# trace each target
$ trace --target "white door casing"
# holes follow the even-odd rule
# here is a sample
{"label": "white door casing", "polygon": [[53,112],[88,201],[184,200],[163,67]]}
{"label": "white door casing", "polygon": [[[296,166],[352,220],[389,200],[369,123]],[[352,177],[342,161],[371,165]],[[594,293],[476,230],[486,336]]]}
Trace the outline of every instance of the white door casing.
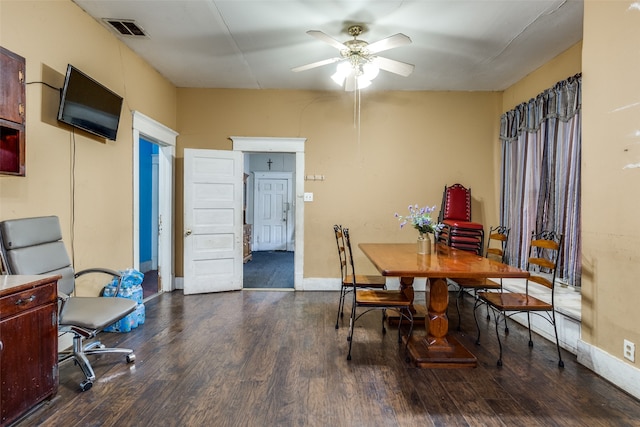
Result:
{"label": "white door casing", "polygon": [[191,294],[237,290],[241,289],[243,268],[242,259],[243,242],[242,217],[243,189],[243,157],[241,152],[215,150],[184,149],[184,295]]}
{"label": "white door casing", "polygon": [[174,191],[174,165],[176,141],[178,133],[160,123],[137,111],[133,111],[133,194],[133,268],[140,270],[139,237],[139,141],[141,137],[154,143],[159,146],[158,164],[158,228],[159,232],[157,244],[158,250],[158,276],[161,283],[161,290],[166,293],[175,289],[173,264],[174,258],[174,231],[173,227]]}
{"label": "white door casing", "polygon": [[152,261],[151,270],[158,270],[158,238],[160,231],[159,224],[160,216],[158,207],[159,193],[158,177],[159,171],[159,163],[158,154],[152,154],[152,208],[151,229],[157,232],[153,232],[151,238]]}
{"label": "white door casing", "polygon": [[293,220],[292,177],[292,173],[270,172],[254,172],[254,209],[253,248],[257,251],[264,250],[293,250],[293,241],[292,224]]}

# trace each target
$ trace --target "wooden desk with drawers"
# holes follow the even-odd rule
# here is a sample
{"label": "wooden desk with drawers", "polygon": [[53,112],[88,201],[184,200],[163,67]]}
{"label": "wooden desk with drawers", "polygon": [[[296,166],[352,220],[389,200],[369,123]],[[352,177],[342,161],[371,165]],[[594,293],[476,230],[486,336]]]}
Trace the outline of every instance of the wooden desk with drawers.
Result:
{"label": "wooden desk with drawers", "polygon": [[9,425],[42,401],[55,395],[58,387],[58,359],[57,282],[61,276],[33,275],[29,276],[13,275],[0,275],[0,426]]}

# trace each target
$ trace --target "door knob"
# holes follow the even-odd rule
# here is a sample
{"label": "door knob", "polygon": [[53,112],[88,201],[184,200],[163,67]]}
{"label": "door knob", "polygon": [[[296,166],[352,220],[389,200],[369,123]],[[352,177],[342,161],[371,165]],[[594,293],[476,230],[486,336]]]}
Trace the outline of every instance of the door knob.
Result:
{"label": "door knob", "polygon": [[191,229],[187,229],[185,233],[185,236],[188,236],[192,234],[192,230]]}

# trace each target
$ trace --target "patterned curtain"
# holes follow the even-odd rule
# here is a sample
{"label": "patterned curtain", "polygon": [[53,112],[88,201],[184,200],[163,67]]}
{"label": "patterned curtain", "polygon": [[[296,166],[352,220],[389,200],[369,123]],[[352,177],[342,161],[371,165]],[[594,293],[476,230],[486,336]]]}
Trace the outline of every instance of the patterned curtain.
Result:
{"label": "patterned curtain", "polygon": [[508,263],[525,268],[531,231],[553,230],[563,234],[564,242],[557,272],[559,278],[574,286],[581,286],[580,194],[581,120],[581,73],[558,83],[529,101],[504,114],[501,118],[500,138],[502,143],[501,189],[501,223],[510,228],[506,258]]}

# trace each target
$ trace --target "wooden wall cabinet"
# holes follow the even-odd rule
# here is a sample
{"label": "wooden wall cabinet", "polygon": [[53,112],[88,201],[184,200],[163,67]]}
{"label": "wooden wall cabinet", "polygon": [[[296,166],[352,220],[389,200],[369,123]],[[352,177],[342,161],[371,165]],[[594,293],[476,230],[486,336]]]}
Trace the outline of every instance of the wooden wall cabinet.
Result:
{"label": "wooden wall cabinet", "polygon": [[57,281],[61,276],[28,276],[0,275],[0,427],[9,425],[42,401],[55,395],[58,387],[58,356]]}
{"label": "wooden wall cabinet", "polygon": [[25,176],[25,58],[0,47],[0,174]]}

